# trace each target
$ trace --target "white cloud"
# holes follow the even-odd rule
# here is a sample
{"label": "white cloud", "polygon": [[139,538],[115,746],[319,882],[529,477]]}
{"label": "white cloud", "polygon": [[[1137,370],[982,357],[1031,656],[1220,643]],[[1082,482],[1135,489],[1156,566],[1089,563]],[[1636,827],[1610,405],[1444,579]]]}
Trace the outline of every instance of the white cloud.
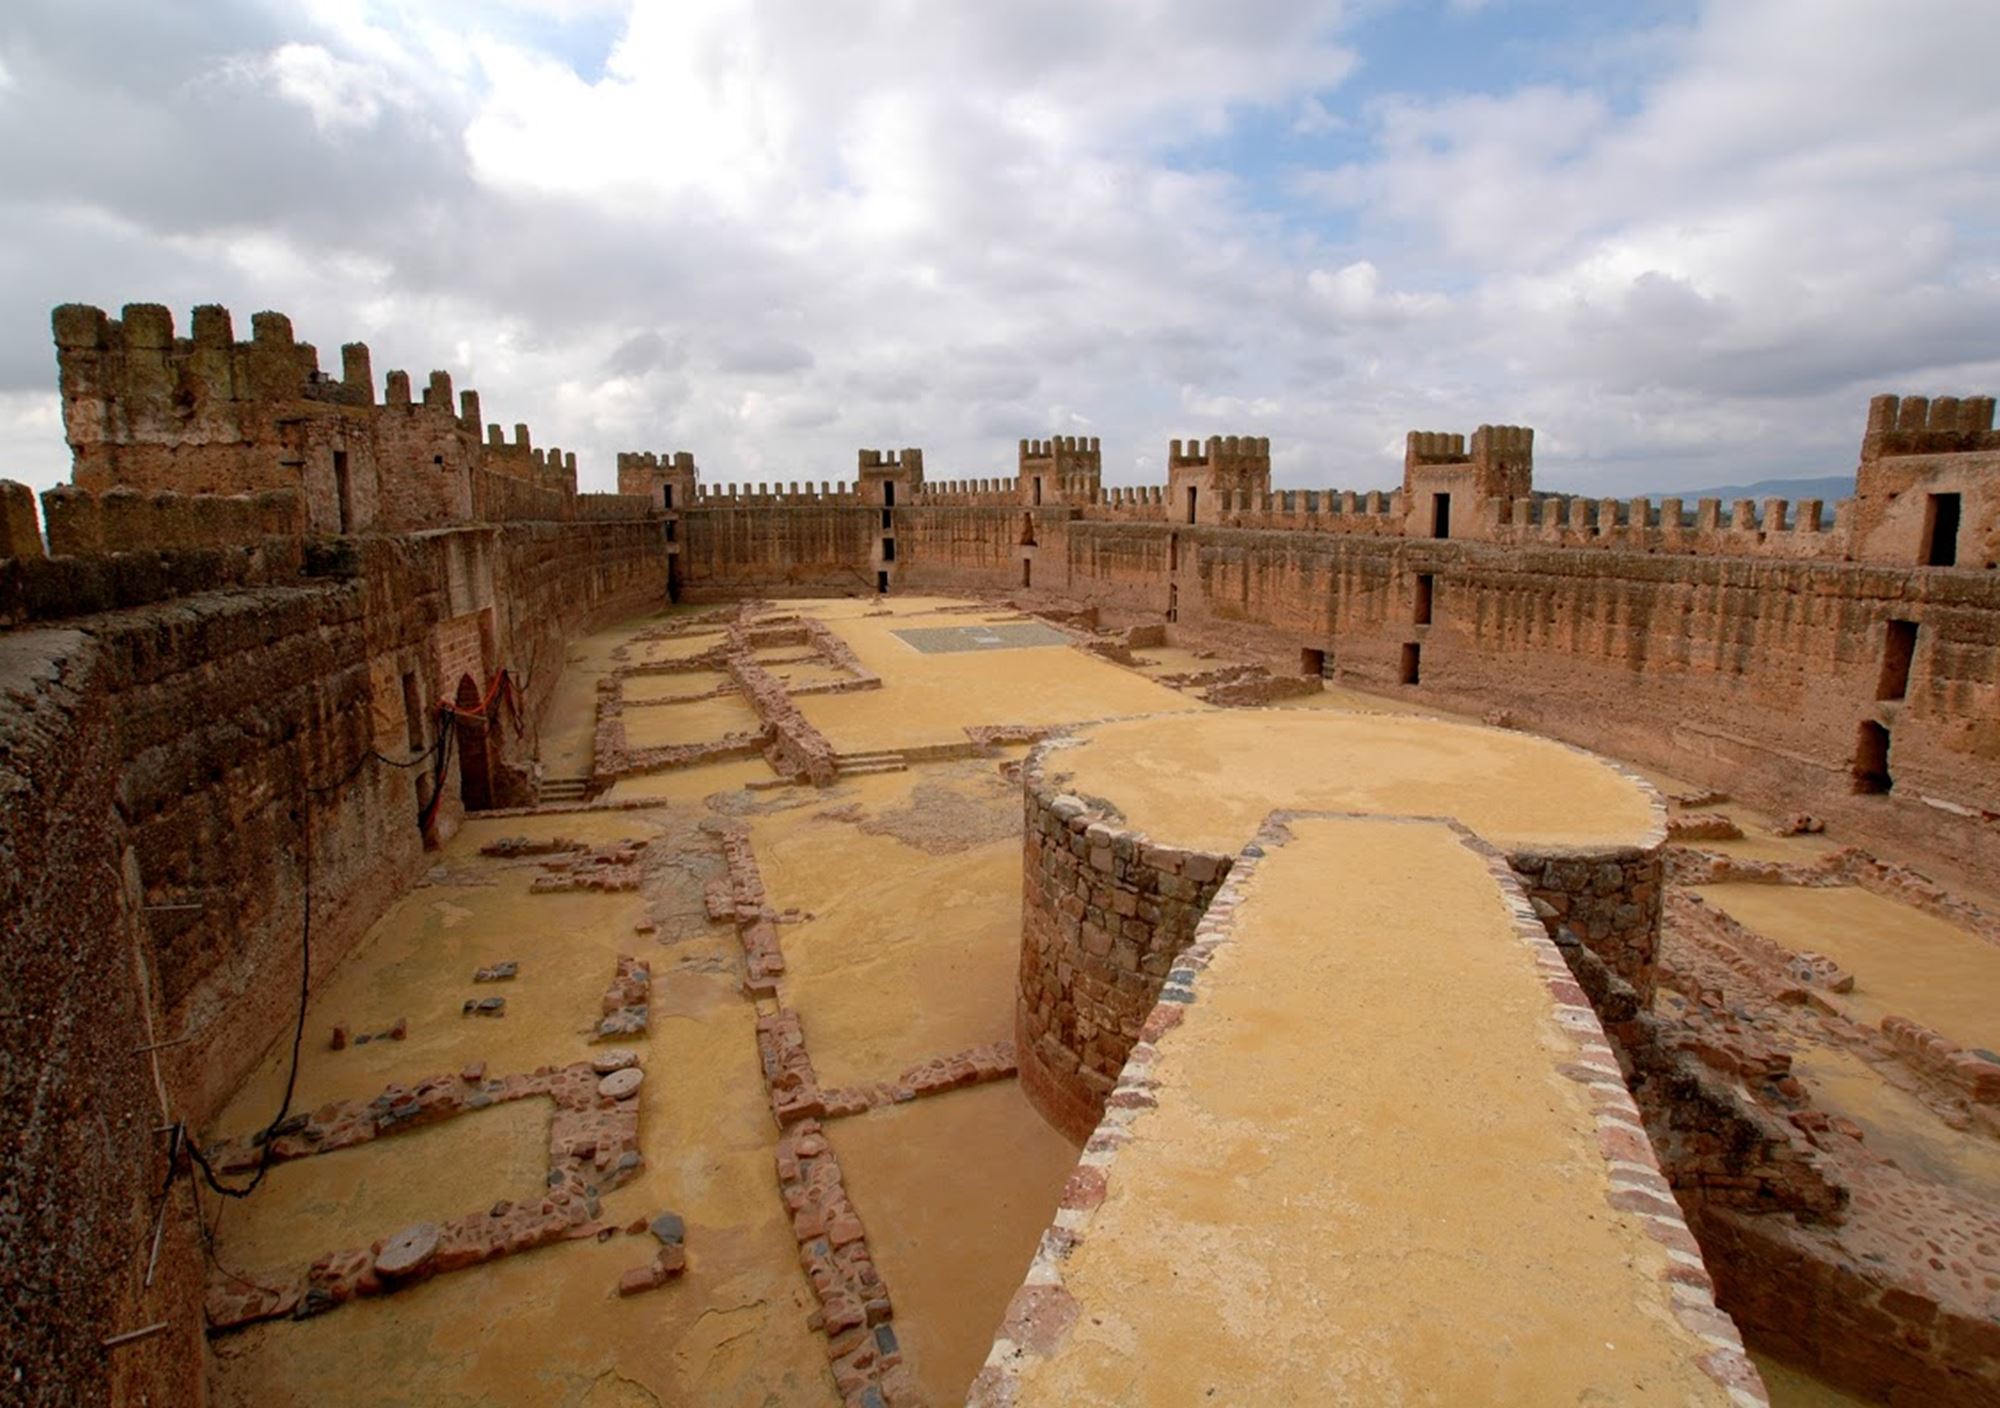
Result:
{"label": "white cloud", "polygon": [[1308,95],[1299,105],[1291,129],[1295,135],[1316,136],[1332,132],[1349,130],[1351,125],[1346,119],[1330,111],[1317,96]]}
{"label": "white cloud", "polygon": [[[286,309],[322,349],[365,337],[380,368],[445,366],[481,391],[488,416],[579,452],[585,484],[608,488],[617,449],[692,449],[714,477],[844,478],[856,445],[923,444],[940,478],[1005,473],[1019,435],[1101,434],[1112,479],[1154,478],[1169,435],[1267,433],[1292,482],[1373,487],[1393,480],[1403,430],[1536,423],[1547,477],[1615,491],[1850,464],[1867,390],[1975,391],[2000,381],[1989,334],[2000,304],[2000,128],[1983,57],[2000,48],[2000,11],[1908,12],[1883,0],[1729,0],[1669,35],[1592,36],[1650,77],[1636,92],[1599,87],[1590,65],[1511,90],[1418,92],[1347,96],[1356,60],[1336,2],[1149,0],[1122,10],[1037,0],[1002,6],[748,6],[721,0],[312,1],[301,18],[276,16],[251,0],[217,0],[203,30],[131,0],[126,65],[57,0],[26,0],[32,21],[6,51],[16,80],[0,113],[0,205],[16,237],[0,254],[0,392],[49,398],[48,303],[153,298]],[[1360,158],[1293,178],[1294,204],[1268,198],[1293,149],[1260,152],[1237,169],[1188,154],[1241,149],[1239,129],[1337,140]],[[25,123],[79,134],[59,162],[25,136]]]}
{"label": "white cloud", "polygon": [[343,60],[319,44],[286,43],[248,67],[268,81],[280,96],[305,108],[322,134],[335,134],[373,128],[388,109],[413,107],[413,97],[380,66]]}
{"label": "white cloud", "polygon": [[1332,314],[1344,321],[1362,323],[1399,322],[1441,314],[1447,310],[1448,302],[1438,294],[1383,293],[1380,272],[1369,260],[1359,260],[1332,271],[1314,269],[1307,274],[1307,286]]}
{"label": "white cloud", "polygon": [[69,456],[63,437],[60,399],[53,388],[45,392],[22,392],[0,393],[0,477],[30,484],[40,490],[68,478]]}

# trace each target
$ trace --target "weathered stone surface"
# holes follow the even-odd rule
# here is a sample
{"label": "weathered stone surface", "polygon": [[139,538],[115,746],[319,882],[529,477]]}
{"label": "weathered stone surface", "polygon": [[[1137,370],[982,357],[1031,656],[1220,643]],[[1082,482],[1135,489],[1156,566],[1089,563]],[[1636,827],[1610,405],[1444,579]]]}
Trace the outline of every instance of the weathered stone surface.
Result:
{"label": "weathered stone surface", "polygon": [[600,1095],[613,1100],[625,1100],[636,1094],[644,1078],[644,1073],[637,1068],[628,1066],[614,1071],[600,1080],[596,1089]]}
{"label": "weathered stone surface", "polygon": [[438,1223],[424,1222],[407,1227],[387,1240],[374,1258],[374,1270],[383,1277],[401,1279],[421,1274],[431,1266],[438,1253],[441,1234]]}

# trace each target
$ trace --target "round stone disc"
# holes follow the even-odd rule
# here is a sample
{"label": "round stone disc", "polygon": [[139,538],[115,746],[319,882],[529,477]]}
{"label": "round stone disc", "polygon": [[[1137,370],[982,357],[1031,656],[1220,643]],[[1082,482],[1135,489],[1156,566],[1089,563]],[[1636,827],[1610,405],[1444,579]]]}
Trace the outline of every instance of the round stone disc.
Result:
{"label": "round stone disc", "polygon": [[435,1222],[422,1222],[405,1228],[389,1239],[374,1259],[374,1269],[383,1276],[392,1278],[408,1276],[423,1269],[437,1253],[440,1237],[440,1228]]}
{"label": "round stone disc", "polygon": [[643,1072],[635,1066],[617,1070],[607,1075],[598,1083],[598,1094],[616,1100],[622,1100],[635,1094],[643,1080]]}
{"label": "round stone disc", "polygon": [[591,1063],[593,1071],[602,1076],[618,1071],[637,1066],[639,1058],[635,1051],[623,1048],[612,1048],[604,1051],[594,1056]]}

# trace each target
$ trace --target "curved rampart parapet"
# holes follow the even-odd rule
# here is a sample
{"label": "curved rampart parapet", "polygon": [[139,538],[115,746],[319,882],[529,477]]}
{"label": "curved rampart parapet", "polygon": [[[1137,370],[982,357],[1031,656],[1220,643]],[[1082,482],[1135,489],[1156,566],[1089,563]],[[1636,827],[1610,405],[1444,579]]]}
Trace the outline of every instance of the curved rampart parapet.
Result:
{"label": "curved rampart parapet", "polygon": [[1023,929],[1015,1028],[1023,1086],[1046,1119],[1080,1143],[1094,1127],[1175,957],[1186,947],[1240,847],[1274,809],[1302,809],[1455,820],[1503,853],[1551,934],[1566,927],[1644,996],[1651,994],[1660,910],[1665,807],[1646,782],[1605,760],[1551,740],[1480,726],[1398,716],[1234,710],[1126,720],[1096,725],[1040,745],[1024,765],[1025,815]]}

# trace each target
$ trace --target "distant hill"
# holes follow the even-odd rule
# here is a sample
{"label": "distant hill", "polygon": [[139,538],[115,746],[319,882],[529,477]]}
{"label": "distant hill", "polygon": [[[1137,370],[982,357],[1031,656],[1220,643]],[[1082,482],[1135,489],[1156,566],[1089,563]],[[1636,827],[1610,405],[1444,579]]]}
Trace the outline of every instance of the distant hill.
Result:
{"label": "distant hill", "polygon": [[1762,480],[1740,485],[1729,485],[1649,493],[1647,497],[1657,500],[1667,497],[1678,497],[1689,504],[1703,498],[1716,498],[1726,503],[1739,499],[1781,498],[1790,500],[1819,499],[1829,504],[1853,496],[1855,489],[1855,476],[1848,474],[1807,478]]}

